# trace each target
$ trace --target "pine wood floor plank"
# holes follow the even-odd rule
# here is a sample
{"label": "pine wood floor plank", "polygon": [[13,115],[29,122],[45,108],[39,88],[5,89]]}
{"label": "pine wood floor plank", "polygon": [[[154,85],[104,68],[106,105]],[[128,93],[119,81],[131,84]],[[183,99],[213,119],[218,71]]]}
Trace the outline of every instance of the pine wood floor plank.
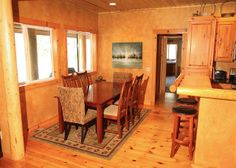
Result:
{"label": "pine wood floor plank", "polygon": [[12,161],[5,158],[0,158],[0,168],[187,168],[191,167],[191,163],[188,159],[188,147],[181,147],[174,158],[170,158],[171,140],[171,135],[173,124],[173,118],[171,113],[171,109],[174,104],[174,96],[168,95],[168,99],[158,101],[156,106],[151,107],[152,110],[146,117],[133,133],[111,159],[104,159],[86,154],[81,152],[68,149],[29,138],[24,159],[20,161]]}

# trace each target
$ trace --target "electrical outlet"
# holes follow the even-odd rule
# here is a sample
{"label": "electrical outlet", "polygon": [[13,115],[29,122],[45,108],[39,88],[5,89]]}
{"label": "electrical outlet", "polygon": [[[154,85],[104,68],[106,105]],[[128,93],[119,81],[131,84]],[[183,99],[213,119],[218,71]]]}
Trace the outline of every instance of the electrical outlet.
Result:
{"label": "electrical outlet", "polygon": [[147,67],[145,68],[146,72],[150,72],[151,70],[151,68],[149,67]]}

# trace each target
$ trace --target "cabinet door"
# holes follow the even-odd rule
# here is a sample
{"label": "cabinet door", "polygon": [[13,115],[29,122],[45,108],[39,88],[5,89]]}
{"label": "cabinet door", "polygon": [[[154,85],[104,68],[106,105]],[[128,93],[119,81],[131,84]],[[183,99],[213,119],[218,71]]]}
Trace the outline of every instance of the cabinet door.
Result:
{"label": "cabinet door", "polygon": [[211,67],[213,59],[214,44],[215,34],[215,20],[214,18],[212,19],[207,19],[209,20],[203,19],[199,19],[191,22],[190,24],[188,36],[188,52],[186,60],[187,67],[190,68],[199,68],[212,69],[209,67]]}
{"label": "cabinet door", "polygon": [[232,56],[233,48],[235,40],[234,38],[235,28],[235,22],[218,22],[217,25],[217,31],[215,47],[215,61],[221,61],[228,62],[232,62]]}

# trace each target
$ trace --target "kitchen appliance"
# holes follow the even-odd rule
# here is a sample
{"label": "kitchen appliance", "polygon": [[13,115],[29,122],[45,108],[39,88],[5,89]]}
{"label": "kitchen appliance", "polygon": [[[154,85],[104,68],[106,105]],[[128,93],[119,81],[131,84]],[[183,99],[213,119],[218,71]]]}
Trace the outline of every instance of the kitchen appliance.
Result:
{"label": "kitchen appliance", "polygon": [[214,82],[218,82],[225,83],[227,80],[227,72],[222,70],[215,70],[214,75]]}
{"label": "kitchen appliance", "polygon": [[236,84],[236,68],[231,68],[230,71],[229,77],[229,81],[232,85],[233,83]]}

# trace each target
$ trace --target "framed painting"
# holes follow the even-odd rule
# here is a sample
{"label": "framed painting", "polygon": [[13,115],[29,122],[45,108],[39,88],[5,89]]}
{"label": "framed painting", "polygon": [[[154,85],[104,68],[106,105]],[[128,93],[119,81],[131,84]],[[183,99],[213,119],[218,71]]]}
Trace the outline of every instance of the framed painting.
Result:
{"label": "framed painting", "polygon": [[126,42],[124,43],[112,43],[112,67],[115,68],[142,68],[142,43],[140,42]]}

